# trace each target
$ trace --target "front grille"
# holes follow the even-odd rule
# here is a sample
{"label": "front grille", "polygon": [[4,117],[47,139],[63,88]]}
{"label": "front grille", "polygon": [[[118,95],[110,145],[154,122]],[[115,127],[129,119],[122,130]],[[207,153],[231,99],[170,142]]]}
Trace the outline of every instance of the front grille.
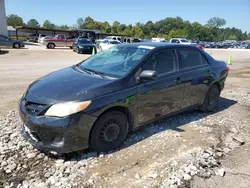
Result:
{"label": "front grille", "polygon": [[25,98],[23,101],[24,105],[25,108],[28,113],[32,115],[42,115],[42,114],[44,111],[46,107],[46,105],[44,104],[40,104],[28,101],[27,102]]}

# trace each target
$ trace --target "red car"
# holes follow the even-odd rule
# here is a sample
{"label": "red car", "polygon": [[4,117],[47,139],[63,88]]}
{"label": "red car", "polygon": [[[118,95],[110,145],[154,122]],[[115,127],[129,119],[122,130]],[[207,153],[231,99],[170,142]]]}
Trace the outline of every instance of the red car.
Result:
{"label": "red car", "polygon": [[43,46],[44,44],[47,48],[52,49],[54,49],[56,47],[68,47],[72,48],[73,44],[75,41],[75,39],[68,39],[65,35],[61,34],[57,35],[55,37],[46,39],[43,42]]}

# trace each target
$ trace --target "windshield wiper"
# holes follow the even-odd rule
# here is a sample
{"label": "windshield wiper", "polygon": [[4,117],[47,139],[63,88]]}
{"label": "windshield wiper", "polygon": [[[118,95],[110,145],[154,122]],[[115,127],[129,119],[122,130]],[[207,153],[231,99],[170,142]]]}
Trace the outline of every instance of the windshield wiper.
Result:
{"label": "windshield wiper", "polygon": [[91,74],[96,74],[102,77],[102,78],[106,78],[106,77],[103,73],[90,69],[86,68],[82,68],[83,70],[93,73]]}
{"label": "windshield wiper", "polygon": [[85,69],[80,66],[80,64],[75,64],[77,65],[74,65],[75,68],[76,66],[78,70],[85,73],[90,74],[90,75],[93,74],[92,72]]}

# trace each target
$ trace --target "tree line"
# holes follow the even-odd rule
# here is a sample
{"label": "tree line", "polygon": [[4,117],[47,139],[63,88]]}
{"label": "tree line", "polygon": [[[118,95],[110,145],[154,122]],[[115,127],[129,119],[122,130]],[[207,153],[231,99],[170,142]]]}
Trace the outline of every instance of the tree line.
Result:
{"label": "tree line", "polygon": [[218,17],[214,17],[208,20],[207,24],[203,25],[198,22],[194,22],[192,23],[179,17],[171,18],[173,17],[169,17],[155,22],[149,21],[145,23],[141,23],[139,22],[134,25],[130,24],[126,25],[116,21],[111,24],[106,21],[104,22],[97,21],[90,17],[82,18],[78,18],[76,23],[72,26],[64,25],[57,25],[52,23],[48,20],[45,20],[41,26],[36,19],[31,19],[26,23],[24,23],[23,19],[17,15],[12,14],[7,16],[7,24],[14,27],[19,26],[42,27],[52,29],[62,29],[67,30],[76,28],[83,29],[88,29],[99,30],[103,33],[122,34],[133,37],[141,38],[150,39],[154,37],[160,37],[164,38],[168,40],[173,37],[186,38],[190,39],[197,38],[202,41],[214,41],[235,40],[240,41],[250,39],[250,32],[248,33],[234,27],[230,28],[221,28],[226,25],[226,20]]}

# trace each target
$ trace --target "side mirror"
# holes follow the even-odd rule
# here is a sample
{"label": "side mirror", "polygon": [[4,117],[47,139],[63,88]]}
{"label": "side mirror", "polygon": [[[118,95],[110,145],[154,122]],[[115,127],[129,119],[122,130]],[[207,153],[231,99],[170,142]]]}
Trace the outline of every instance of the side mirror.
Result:
{"label": "side mirror", "polygon": [[143,81],[148,81],[156,79],[157,75],[156,71],[150,70],[146,70],[144,71],[140,74],[139,79]]}

